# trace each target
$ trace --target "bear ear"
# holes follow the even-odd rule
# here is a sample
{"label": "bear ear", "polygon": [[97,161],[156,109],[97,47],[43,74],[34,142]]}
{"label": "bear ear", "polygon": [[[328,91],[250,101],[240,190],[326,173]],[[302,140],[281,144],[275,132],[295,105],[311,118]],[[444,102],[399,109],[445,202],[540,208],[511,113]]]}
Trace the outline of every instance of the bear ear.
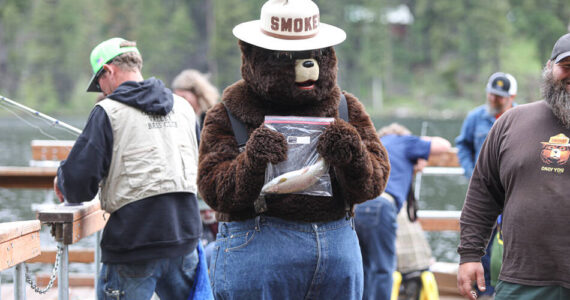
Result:
{"label": "bear ear", "polygon": [[242,53],[242,54],[246,55],[246,56],[250,54],[254,46],[244,41],[240,40],[238,40],[238,44]]}

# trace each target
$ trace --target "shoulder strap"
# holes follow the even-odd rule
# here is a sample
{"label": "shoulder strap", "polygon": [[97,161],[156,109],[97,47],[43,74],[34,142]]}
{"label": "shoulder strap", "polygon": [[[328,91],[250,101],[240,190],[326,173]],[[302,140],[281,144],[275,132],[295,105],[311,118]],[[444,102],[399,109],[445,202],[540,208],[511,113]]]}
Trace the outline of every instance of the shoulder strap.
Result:
{"label": "shoulder strap", "polygon": [[[249,137],[244,123],[235,117],[230,111],[224,103],[227,114],[231,123],[232,129],[240,152],[244,150],[247,141]],[[349,123],[348,110],[347,103],[345,95],[341,92],[340,96],[339,109],[339,117]],[[260,195],[255,201],[254,205],[256,213],[259,214],[263,213],[267,210],[267,206],[263,195]],[[345,208],[347,211],[347,216],[349,216],[351,208],[345,198]]]}
{"label": "shoulder strap", "polygon": [[[345,95],[341,92],[340,97],[339,108],[339,117],[344,120],[344,121],[349,122],[349,120],[347,102]],[[343,192],[344,203],[345,207],[346,218],[347,220],[351,218],[353,215],[353,211],[352,213],[353,206],[347,201],[347,197],[345,193]],[[354,223],[353,226],[354,228]]]}
{"label": "shoulder strap", "polygon": [[244,123],[235,117],[230,111],[225,104],[224,104],[227,114],[231,123],[232,129],[233,130],[236,141],[241,153],[241,151],[245,145],[248,139],[248,134]]}
{"label": "shoulder strap", "polygon": [[[238,149],[244,147],[248,139],[248,134],[244,123],[235,117],[230,111],[224,103],[227,114],[231,123],[232,129],[238,145]],[[349,123],[349,120],[347,102],[345,95],[341,92],[340,96],[339,109],[339,117]]]}
{"label": "shoulder strap", "polygon": [[349,122],[348,110],[347,103],[345,95],[341,92],[340,96],[339,111],[339,117],[343,119],[344,121]]}

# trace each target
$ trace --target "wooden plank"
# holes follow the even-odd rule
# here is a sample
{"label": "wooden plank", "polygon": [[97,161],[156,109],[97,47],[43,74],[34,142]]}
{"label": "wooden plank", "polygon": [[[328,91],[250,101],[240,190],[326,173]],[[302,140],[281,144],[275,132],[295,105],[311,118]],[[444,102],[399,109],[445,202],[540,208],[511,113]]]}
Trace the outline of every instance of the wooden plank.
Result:
{"label": "wooden plank", "polygon": [[40,247],[40,240],[39,231],[31,232],[14,239],[5,241],[0,243],[0,270],[4,270],[14,266],[29,259],[39,255],[41,250]]}
{"label": "wooden plank", "polygon": [[22,236],[32,232],[36,232],[41,230],[41,225],[40,221],[36,220],[30,220],[28,221],[18,221],[14,222],[0,223],[0,242],[8,241]]}
{"label": "wooden plank", "polygon": [[423,229],[427,231],[459,231],[459,219],[462,211],[455,211],[433,210],[418,210],[418,220]]}
{"label": "wooden plank", "polygon": [[36,220],[32,220],[30,221],[23,221],[4,223],[0,224],[0,270],[4,270],[38,255],[40,254],[40,243],[39,232],[41,229],[41,224]]}
{"label": "wooden plank", "polygon": [[435,167],[458,167],[460,166],[459,161],[457,156],[457,152],[458,152],[457,148],[453,148],[448,151],[448,152],[436,155],[430,155],[428,162],[428,166]]}
{"label": "wooden plank", "polygon": [[9,188],[39,188],[46,189],[53,188],[53,181],[57,171],[57,168],[49,167],[14,167],[0,166],[0,187]]}
{"label": "wooden plank", "polygon": [[63,204],[55,205],[51,207],[45,207],[37,212],[37,218],[43,223],[71,223],[84,217],[100,209],[100,203],[97,196],[96,198],[90,201],[83,202],[79,204]]}
{"label": "wooden plank", "polygon": [[449,296],[454,295],[461,295],[457,287],[457,274],[449,273],[437,272],[433,272],[435,278],[437,283],[440,295],[445,295]]}
{"label": "wooden plank", "polygon": [[[94,287],[94,274],[77,273],[75,274],[69,274],[69,286],[78,287],[78,286],[87,287]],[[51,274],[45,273],[36,273],[36,283],[42,287],[46,286],[49,282]],[[57,278],[53,286],[56,287],[57,285]]]}
{"label": "wooden plank", "polygon": [[60,161],[66,159],[72,147],[73,147],[74,141],[70,140],[32,140],[31,144],[32,154],[32,160],[47,160]]}
{"label": "wooden plank", "polygon": [[417,218],[424,231],[459,231],[460,229],[459,223],[459,219],[447,218],[436,219],[426,218]]}
{"label": "wooden plank", "polygon": [[[94,262],[94,249],[74,249],[68,251],[69,263],[90,263]],[[41,263],[54,264],[57,250],[53,249],[48,250],[42,249],[41,254],[37,256],[26,261],[26,263]]]}
{"label": "wooden plank", "polygon": [[458,263],[442,262],[436,262],[430,266],[430,269],[434,275],[437,283],[440,295],[451,296],[460,296],[459,290],[457,288],[457,272],[459,267]]}
{"label": "wooden plank", "polygon": [[98,210],[84,217],[73,222],[72,227],[71,235],[64,235],[63,238],[64,244],[73,244],[86,237],[91,235],[104,228],[109,217],[109,214],[101,210]]}
{"label": "wooden plank", "polygon": [[98,197],[93,200],[76,205],[55,205],[52,207],[42,208],[37,214],[37,218],[43,223],[48,223],[55,224],[55,237],[57,241],[62,241],[65,245],[73,244],[82,239],[104,228],[109,215],[100,208]]}

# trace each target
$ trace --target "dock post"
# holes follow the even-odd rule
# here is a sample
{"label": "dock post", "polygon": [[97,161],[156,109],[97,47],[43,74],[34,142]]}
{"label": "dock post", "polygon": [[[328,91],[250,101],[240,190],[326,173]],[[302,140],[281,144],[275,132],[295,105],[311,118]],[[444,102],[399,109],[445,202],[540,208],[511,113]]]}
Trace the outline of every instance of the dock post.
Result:
{"label": "dock post", "polygon": [[26,293],[25,270],[24,263],[20,263],[15,266],[14,271],[14,299],[19,300],[25,300],[26,298]]}
{"label": "dock post", "polygon": [[96,235],[95,248],[94,246],[95,252],[94,256],[95,262],[95,276],[94,281],[95,293],[95,297],[97,297],[98,283],[99,274],[101,269],[101,251],[100,244],[102,235],[102,231],[100,230],[96,232],[95,237]]}
{"label": "dock post", "polygon": [[60,263],[60,267],[58,271],[58,300],[69,300],[69,260],[68,245],[65,245],[62,241],[58,242],[58,246],[62,247],[62,254]]}

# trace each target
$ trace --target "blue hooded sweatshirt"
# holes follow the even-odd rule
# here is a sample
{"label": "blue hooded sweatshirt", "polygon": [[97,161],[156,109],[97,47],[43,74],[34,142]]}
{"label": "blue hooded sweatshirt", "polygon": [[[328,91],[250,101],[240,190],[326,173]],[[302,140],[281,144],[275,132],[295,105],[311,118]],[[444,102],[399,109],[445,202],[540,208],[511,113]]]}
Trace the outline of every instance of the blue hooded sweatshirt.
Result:
{"label": "blue hooded sweatshirt", "polygon": [[[202,229],[196,195],[191,193],[170,193],[150,197],[128,204],[111,214],[104,230],[101,243],[103,263],[124,263],[185,255],[196,249]],[[91,200],[97,194],[101,180],[107,176],[113,152],[113,133],[110,121],[104,109],[96,105],[90,115],[83,131],[76,141],[67,159],[61,163],[57,173],[59,187],[65,197],[66,202],[77,203]],[[140,82],[127,81],[120,85],[108,98],[128,105],[148,113],[166,115],[173,109],[173,94],[159,79],[151,78]],[[199,136],[199,128],[197,123],[197,136]]]}

